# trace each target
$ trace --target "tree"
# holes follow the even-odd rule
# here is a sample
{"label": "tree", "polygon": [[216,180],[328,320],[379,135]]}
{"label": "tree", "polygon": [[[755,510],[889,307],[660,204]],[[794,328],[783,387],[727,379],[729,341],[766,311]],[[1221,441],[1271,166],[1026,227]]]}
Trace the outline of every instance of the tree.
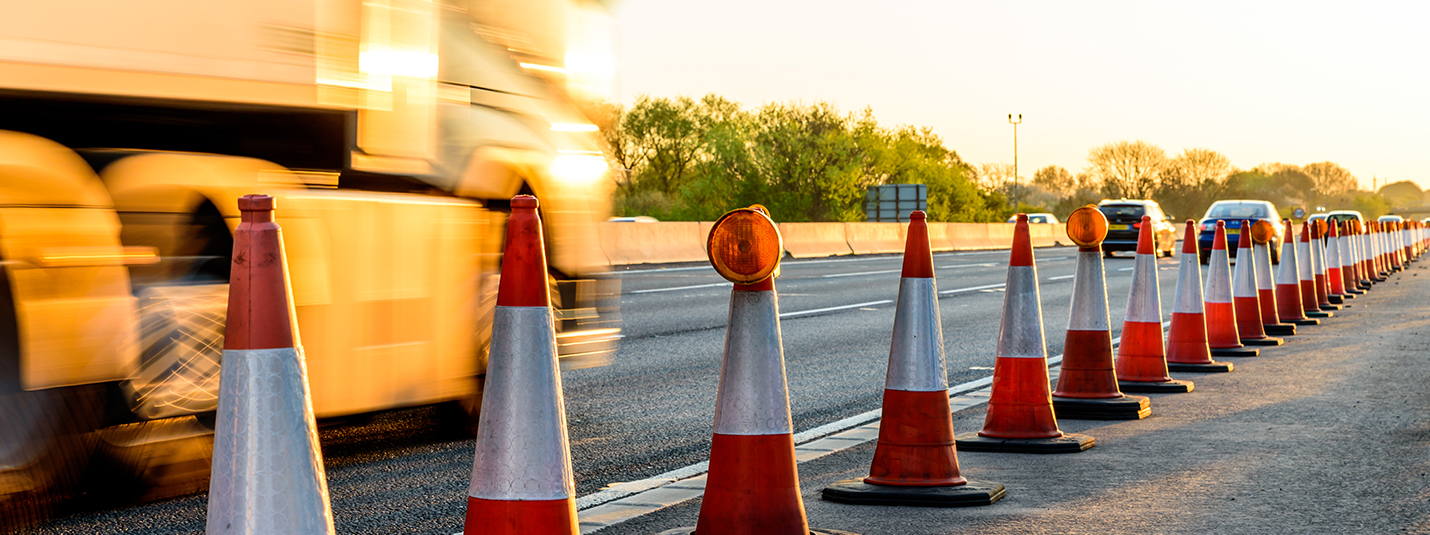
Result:
{"label": "tree", "polygon": [[1314,180],[1313,196],[1307,200],[1314,202],[1321,202],[1354,191],[1358,189],[1358,180],[1347,170],[1332,162],[1322,162],[1304,165],[1301,169]]}
{"label": "tree", "polygon": [[1120,141],[1093,148],[1089,151],[1088,160],[1091,167],[1089,171],[1099,179],[1109,197],[1132,198],[1142,199],[1151,198],[1157,187],[1161,173],[1166,163],[1166,156],[1164,150],[1144,141]]}
{"label": "tree", "polygon": [[1033,183],[1041,187],[1059,198],[1063,198],[1073,194],[1078,187],[1078,180],[1065,168],[1055,165],[1049,165],[1039,170],[1034,174]]}
{"label": "tree", "polygon": [[1187,216],[1203,213],[1222,193],[1228,176],[1234,171],[1230,162],[1224,155],[1210,149],[1195,148],[1183,150],[1180,155],[1167,161],[1161,177],[1156,198],[1167,212]]}
{"label": "tree", "polygon": [[622,121],[622,131],[629,138],[631,167],[639,170],[638,180],[645,186],[667,195],[673,195],[689,178],[687,172],[695,162],[704,140],[705,126],[699,118],[699,105],[687,96],[673,100],[640,96]]}

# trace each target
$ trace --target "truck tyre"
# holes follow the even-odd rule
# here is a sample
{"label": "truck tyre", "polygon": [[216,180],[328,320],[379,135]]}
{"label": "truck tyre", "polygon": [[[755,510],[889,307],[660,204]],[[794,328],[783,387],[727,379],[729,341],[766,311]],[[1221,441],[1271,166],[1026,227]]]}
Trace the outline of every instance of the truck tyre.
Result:
{"label": "truck tyre", "polygon": [[0,468],[0,532],[13,533],[34,525],[50,516],[59,505],[74,495],[87,468],[96,443],[94,430],[101,424],[104,388],[98,384],[76,387],[49,389],[0,395],[0,405],[7,408],[0,412]]}

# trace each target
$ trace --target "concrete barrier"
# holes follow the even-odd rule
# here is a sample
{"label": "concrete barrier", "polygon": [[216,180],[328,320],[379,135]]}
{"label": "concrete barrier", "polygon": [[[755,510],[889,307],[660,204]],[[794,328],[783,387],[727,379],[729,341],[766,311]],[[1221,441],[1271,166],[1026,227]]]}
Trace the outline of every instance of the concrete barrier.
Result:
{"label": "concrete barrier", "polygon": [[1059,223],[1054,225],[1053,238],[1055,245],[1075,245],[1068,236],[1066,223]]}
{"label": "concrete barrier", "polygon": [[1055,245],[1054,236],[1054,232],[1056,229],[1056,224],[1029,224],[1029,235],[1031,243],[1033,247],[1047,247]]}
{"label": "concrete barrier", "polygon": [[902,253],[904,246],[904,230],[901,223],[844,223],[848,246],[854,254]]}
{"label": "concrete barrier", "polygon": [[815,223],[802,222],[798,223],[782,223],[778,225],[784,245],[785,251],[795,258],[821,257],[852,254],[844,223]]}
{"label": "concrete barrier", "polygon": [[[955,250],[950,241],[948,231],[949,229],[948,224],[938,223],[927,223],[927,229],[930,242],[931,250],[937,252]],[[907,224],[904,225],[904,235],[907,236]]]}
{"label": "concrete barrier", "polygon": [[701,261],[707,259],[703,246],[704,237],[700,232],[700,222],[670,222],[648,223],[622,222],[600,222],[598,226],[600,234],[601,248],[613,265],[648,263],[687,262]]}
{"label": "concrete barrier", "polygon": [[979,223],[942,223],[945,227],[950,250],[972,250],[993,248],[989,240],[987,224]]}
{"label": "concrete barrier", "polygon": [[988,237],[992,248],[1003,249],[1007,249],[1011,248],[1015,224],[1009,223],[990,223],[986,224],[988,231]]}

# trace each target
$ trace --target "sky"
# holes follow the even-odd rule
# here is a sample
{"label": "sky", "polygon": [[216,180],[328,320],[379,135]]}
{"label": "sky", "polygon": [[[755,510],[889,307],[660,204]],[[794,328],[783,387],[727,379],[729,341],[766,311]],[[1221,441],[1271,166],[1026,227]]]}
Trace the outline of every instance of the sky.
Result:
{"label": "sky", "polygon": [[626,105],[642,94],[661,97],[715,93],[752,107],[768,102],[829,102],[850,113],[870,107],[881,124],[928,126],[969,164],[1013,163],[1013,132],[1008,113],[1024,115],[1018,131],[1018,172],[1025,180],[1041,167],[1057,164],[1074,172],[1084,169],[1089,148],[1110,142],[1141,139],[1160,146],[1172,157],[1189,147],[1218,150],[1242,170],[1273,161],[1300,165],[1330,160],[1350,170],[1367,190],[1372,182],[1412,180],[1430,189],[1430,33],[1423,29],[1430,2],[1081,1],[961,2],[947,1],[623,0],[614,7],[618,35],[616,97]]}

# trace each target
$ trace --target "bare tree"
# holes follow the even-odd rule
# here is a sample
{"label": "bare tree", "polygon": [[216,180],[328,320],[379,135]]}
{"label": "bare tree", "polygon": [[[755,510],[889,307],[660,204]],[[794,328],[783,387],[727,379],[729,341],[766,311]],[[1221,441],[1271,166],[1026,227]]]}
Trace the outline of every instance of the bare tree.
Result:
{"label": "bare tree", "polygon": [[987,191],[993,191],[1010,192],[1013,185],[1014,169],[1013,164],[999,163],[984,163],[979,166],[977,174],[979,186]]}
{"label": "bare tree", "polygon": [[1078,186],[1077,180],[1067,169],[1054,165],[1050,165],[1039,170],[1034,174],[1033,183],[1060,198],[1066,197],[1073,194]]}
{"label": "bare tree", "polygon": [[1322,162],[1305,165],[1302,170],[1313,179],[1315,186],[1313,192],[1317,199],[1327,199],[1339,196],[1358,189],[1358,180],[1347,170],[1332,162]]}
{"label": "bare tree", "polygon": [[1180,186],[1200,189],[1204,191],[1214,190],[1224,184],[1227,176],[1234,171],[1229,160],[1217,151],[1201,148],[1183,149],[1183,153],[1169,160],[1161,179],[1164,184],[1172,183]]}
{"label": "bare tree", "polygon": [[1158,186],[1161,173],[1165,167],[1167,158],[1164,150],[1147,142],[1139,140],[1114,142],[1091,149],[1088,156],[1090,167],[1089,172],[1099,178],[1109,196],[1141,199],[1150,198]]}

